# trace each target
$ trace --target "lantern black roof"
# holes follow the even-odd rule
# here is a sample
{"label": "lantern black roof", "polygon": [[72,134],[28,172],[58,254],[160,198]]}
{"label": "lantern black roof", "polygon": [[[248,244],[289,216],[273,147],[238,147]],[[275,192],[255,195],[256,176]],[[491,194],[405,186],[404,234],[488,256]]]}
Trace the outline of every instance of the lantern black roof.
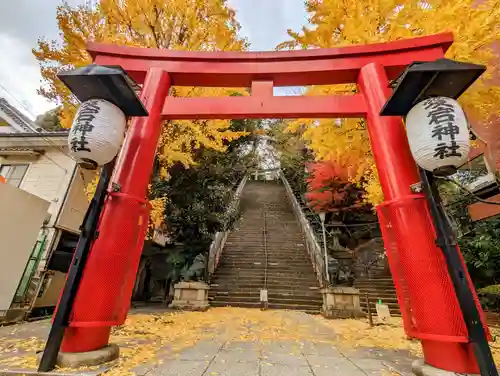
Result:
{"label": "lantern black roof", "polygon": [[110,102],[114,104],[122,110],[126,116],[148,116],[148,113],[136,93],[140,88],[125,71],[121,66],[103,66],[92,64],[87,66],[71,70],[58,73],[58,77],[78,99],[81,103],[91,99],[102,99]]}
{"label": "lantern black roof", "polygon": [[381,116],[405,116],[415,104],[430,97],[442,96],[456,99],[482,75],[487,68],[484,66],[442,58],[431,62],[412,62],[407,68],[391,85],[395,90],[380,112]]}

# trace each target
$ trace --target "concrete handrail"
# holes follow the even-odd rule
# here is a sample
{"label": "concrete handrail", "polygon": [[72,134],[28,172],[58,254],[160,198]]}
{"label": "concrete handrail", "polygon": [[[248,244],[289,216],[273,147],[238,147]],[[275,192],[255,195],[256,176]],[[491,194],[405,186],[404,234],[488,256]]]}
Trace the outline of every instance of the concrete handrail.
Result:
{"label": "concrete handrail", "polygon": [[282,170],[279,171],[279,176],[285,188],[287,196],[292,205],[295,216],[300,225],[305,238],[306,247],[319,283],[323,287],[328,285],[326,282],[326,272],[324,256],[323,252],[317,240],[313,230],[308,220],[303,212],[299,203],[293,191]]}
{"label": "concrete handrail", "polygon": [[[214,272],[219,262],[221,254],[227,239],[228,235],[230,231],[225,231],[223,232],[217,232],[212,243],[210,247],[208,263],[208,274],[209,278]],[[241,195],[249,176],[250,175],[246,174],[241,181],[238,186],[234,194],[233,199],[228,210],[232,211],[238,209],[240,203]]]}

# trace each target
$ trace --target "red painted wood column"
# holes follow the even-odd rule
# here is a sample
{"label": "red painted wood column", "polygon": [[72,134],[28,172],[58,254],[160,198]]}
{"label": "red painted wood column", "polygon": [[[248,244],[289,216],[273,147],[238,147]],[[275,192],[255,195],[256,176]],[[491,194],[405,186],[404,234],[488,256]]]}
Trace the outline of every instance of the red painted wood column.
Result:
{"label": "red painted wood column", "polygon": [[367,105],[367,127],[370,137],[372,149],[385,199],[384,203],[377,208],[390,268],[394,280],[407,334],[421,340],[426,363],[437,368],[462,373],[478,373],[478,368],[470,346],[467,342],[467,332],[444,258],[435,244],[436,237],[426,201],[422,194],[413,194],[409,186],[420,181],[415,163],[410,151],[406,134],[401,118],[397,117],[381,117],[379,113],[391,93],[387,76],[383,66],[372,62],[361,69],[358,80],[360,92],[364,94]]}
{"label": "red painted wood column", "polygon": [[148,117],[133,118],[120,154],[112,181],[118,189],[109,195],[103,209],[99,227],[99,235],[91,250],[76,299],[69,327],[66,331],[61,350],[65,352],[84,352],[104,348],[108,343],[111,327],[124,323],[129,308],[132,291],[148,223],[149,206],[146,196],[162,125],[161,113],[171,85],[169,74],[161,69],[153,68],[148,71],[141,95],[141,100],[149,113]]}

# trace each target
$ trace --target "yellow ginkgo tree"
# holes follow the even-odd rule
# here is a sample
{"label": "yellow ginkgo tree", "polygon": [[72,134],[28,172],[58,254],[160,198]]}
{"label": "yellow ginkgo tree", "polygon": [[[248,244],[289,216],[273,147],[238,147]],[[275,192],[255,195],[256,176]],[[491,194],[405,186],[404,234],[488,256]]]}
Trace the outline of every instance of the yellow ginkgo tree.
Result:
{"label": "yellow ginkgo tree", "polygon": [[[190,50],[213,51],[225,50],[238,51],[247,49],[248,45],[246,40],[238,36],[239,25],[235,18],[235,13],[227,4],[226,0],[102,0],[96,2],[92,1],[80,6],[70,6],[65,2],[57,8],[57,21],[60,32],[60,40],[56,41],[39,40],[37,47],[32,50],[39,63],[44,82],[38,93],[61,106],[61,125],[69,128],[78,105],[68,90],[56,76],[59,71],[87,65],[91,63],[91,59],[86,50],[86,43],[90,41],[132,46],[178,50]],[[212,120],[210,121],[173,121],[165,124],[157,152],[163,177],[167,176],[168,167],[177,162],[189,165],[193,163],[192,151],[202,146],[224,152],[226,143],[244,135],[244,132],[230,132],[228,121]],[[171,94],[178,96],[224,96],[236,93],[245,94],[242,90],[231,89],[175,87]],[[162,213],[163,201],[152,202],[153,214],[152,222],[157,222]]]}
{"label": "yellow ginkgo tree", "polygon": [[[279,45],[277,49],[295,49],[328,48],[348,45],[384,42],[450,31],[454,34],[455,41],[446,55],[450,59],[488,65],[487,73],[462,96],[461,102],[473,123],[494,127],[495,123],[490,120],[500,113],[500,88],[498,81],[495,48],[500,39],[500,0],[413,0],[402,2],[398,0],[308,0],[305,5],[309,15],[309,26],[304,26],[300,32],[289,30],[290,40]],[[377,204],[384,199],[379,185],[364,121],[360,119],[322,120],[312,119],[300,119],[291,123],[288,130],[293,132],[297,129],[306,129],[303,136],[319,160],[333,160],[351,155],[357,156],[349,159],[358,161],[354,167],[353,181],[363,184],[367,192],[366,198],[370,203]],[[342,92],[356,92],[356,86],[335,85],[309,87],[305,95],[327,95]]]}

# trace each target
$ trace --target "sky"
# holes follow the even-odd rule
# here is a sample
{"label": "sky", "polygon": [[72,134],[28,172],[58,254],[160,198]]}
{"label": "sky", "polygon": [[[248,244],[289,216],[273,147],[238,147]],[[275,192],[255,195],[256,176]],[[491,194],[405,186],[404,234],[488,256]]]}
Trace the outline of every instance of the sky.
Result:
{"label": "sky", "polygon": [[[41,81],[38,65],[31,51],[40,37],[50,40],[59,38],[56,20],[56,8],[63,0],[16,0],[15,5],[10,1],[0,0],[0,96],[4,97],[12,104],[32,118],[54,107],[52,103],[48,102],[36,93]],[[286,29],[299,30],[307,21],[303,0],[229,0],[229,4],[236,10],[238,19],[242,26],[241,34],[249,39],[251,43],[251,50],[258,51],[273,50],[277,44],[287,39]],[[71,4],[80,4],[85,0],[66,0]]]}

